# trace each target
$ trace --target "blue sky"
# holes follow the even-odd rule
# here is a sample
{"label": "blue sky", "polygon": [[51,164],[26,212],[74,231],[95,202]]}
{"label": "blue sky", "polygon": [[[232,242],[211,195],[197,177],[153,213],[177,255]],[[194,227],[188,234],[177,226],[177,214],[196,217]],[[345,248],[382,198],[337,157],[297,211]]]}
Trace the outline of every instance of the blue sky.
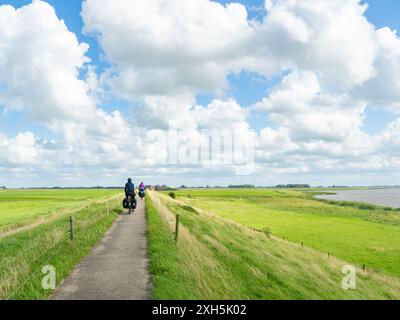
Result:
{"label": "blue sky", "polygon": [[[82,1],[80,0],[45,0],[54,7],[59,18],[63,19],[70,30],[75,33],[80,41],[90,44],[90,49],[87,54],[92,60],[97,67],[99,72],[104,71],[109,65],[102,57],[103,55],[101,47],[94,37],[82,34],[83,22],[80,14]],[[255,103],[261,99],[268,93],[272,86],[276,85],[282,77],[278,76],[272,79],[266,79],[251,73],[243,72],[238,75],[232,75],[228,76],[229,84],[229,89],[228,96],[234,97],[240,104],[246,107]],[[367,0],[363,2],[370,4],[366,15],[370,21],[378,27],[388,26],[393,29],[400,30],[400,1],[394,0]],[[0,125],[5,129],[6,133],[14,134],[19,130],[29,130],[33,129],[46,138],[57,138],[54,134],[43,126],[32,123],[21,114],[12,113],[7,116],[0,119]],[[371,109],[367,110],[364,128],[365,131],[372,134],[380,132],[394,117],[391,113],[383,111],[378,111]],[[263,4],[262,0],[242,0],[237,2],[244,4],[248,9],[250,18],[258,18],[261,13],[254,8],[261,8]],[[129,114],[129,105],[120,100],[116,99],[103,104],[103,107],[108,110],[118,109]],[[249,120],[253,128],[257,130],[263,127],[267,124],[273,125],[266,116],[261,116],[255,113]],[[30,3],[30,0],[0,0],[0,4],[10,4],[15,7],[20,7]],[[198,103],[202,105],[208,104],[214,97],[211,95],[198,95]],[[220,0],[219,2],[225,4],[232,2],[228,0]]]}
{"label": "blue sky", "polygon": [[[7,105],[2,105],[2,90],[7,87],[7,77],[3,78],[0,72],[0,144],[0,148],[17,143],[13,138],[28,132],[32,133],[40,143],[46,140],[54,140],[58,148],[65,148],[61,154],[54,154],[54,158],[62,159],[52,167],[53,172],[62,173],[66,180],[74,178],[69,176],[70,172],[83,172],[91,167],[90,160],[99,161],[96,165],[97,172],[108,169],[118,170],[116,150],[125,148],[123,141],[118,145],[99,136],[108,130],[119,137],[127,132],[131,134],[145,128],[163,129],[163,116],[171,110],[170,120],[180,120],[183,124],[198,123],[207,119],[206,123],[217,127],[225,121],[243,129],[244,123],[259,134],[259,142],[263,148],[258,155],[260,162],[260,174],[249,181],[244,178],[234,177],[223,170],[215,176],[215,184],[235,183],[229,179],[237,178],[237,182],[262,182],[265,176],[271,177],[271,183],[300,183],[312,181],[316,184],[347,184],[341,180],[348,178],[350,182],[359,180],[359,184],[381,184],[391,180],[390,174],[385,176],[391,169],[380,165],[381,161],[390,168],[397,167],[396,152],[388,153],[383,161],[374,160],[391,142],[396,133],[387,129],[390,123],[400,122],[398,108],[400,101],[397,97],[396,83],[384,87],[378,76],[389,77],[388,82],[396,78],[391,76],[391,68],[397,68],[396,60],[389,58],[394,54],[386,47],[370,54],[362,52],[371,49],[371,43],[362,43],[367,37],[368,28],[359,21],[355,22],[361,24],[352,29],[351,20],[348,27],[355,43],[355,48],[349,48],[349,41],[342,25],[329,21],[331,30],[342,34],[333,38],[339,42],[338,48],[332,48],[338,57],[326,53],[323,42],[321,48],[312,44],[305,49],[297,45],[306,41],[308,31],[301,21],[308,22],[315,33],[321,32],[308,19],[307,15],[301,16],[303,11],[292,4],[285,7],[286,15],[279,15],[271,21],[264,20],[266,13],[263,0],[239,0],[235,1],[246,7],[249,19],[257,21],[261,25],[269,21],[269,29],[258,29],[251,24],[252,33],[261,33],[251,41],[243,41],[243,55],[228,52],[240,39],[239,34],[230,34],[223,24],[219,26],[215,21],[215,34],[207,34],[211,41],[202,43],[209,60],[205,63],[190,51],[176,54],[183,62],[168,56],[170,44],[180,49],[178,40],[175,44],[174,32],[166,35],[172,38],[171,42],[158,39],[147,47],[130,27],[135,21],[121,23],[120,29],[115,36],[118,40],[113,46],[107,46],[106,40],[96,38],[93,34],[83,35],[84,20],[94,30],[112,40],[113,36],[107,28],[125,12],[108,12],[91,25],[81,15],[82,0],[41,0],[47,2],[54,8],[58,18],[64,20],[69,32],[75,34],[80,43],[87,43],[90,47],[86,54],[91,60],[90,65],[95,68],[96,76],[106,80],[100,84],[100,91],[103,95],[97,100],[90,98],[93,103],[87,110],[96,113],[98,118],[87,120],[75,119],[74,109],[60,101],[58,117],[50,121],[43,115],[39,115],[40,122],[31,106],[12,111]],[[361,0],[370,6],[364,16],[378,29],[386,26],[393,30],[400,30],[400,0]],[[0,154],[0,174],[3,169],[12,180],[14,171],[27,170],[32,173],[32,182],[45,179],[34,172],[47,171],[42,166],[39,171],[29,160],[26,168],[20,164],[24,161],[6,161]],[[149,32],[146,36],[150,39],[159,34],[155,23],[147,24],[146,17],[134,17],[140,20],[141,32]],[[196,23],[197,12],[193,19],[181,20],[181,13],[172,11],[171,24],[177,23],[176,27],[185,29],[186,25],[179,25],[182,20],[185,24]],[[81,139],[82,146],[86,143],[87,154],[82,155],[82,159],[74,162],[68,152],[78,152],[81,145],[73,145],[75,139]],[[222,36],[218,41],[227,43],[226,55],[222,60],[213,46],[213,37]],[[45,145],[33,146],[29,145],[30,137],[26,135],[19,139],[32,148],[31,155],[46,154]],[[0,0],[0,5],[9,4],[16,8],[31,4],[33,0]],[[98,14],[102,9],[101,1],[88,0],[90,14]],[[213,6],[204,5],[205,14],[221,14],[223,18],[231,19],[227,8],[219,12],[212,12]],[[97,123],[115,123],[121,126],[121,133],[116,133],[108,127],[93,128]],[[154,48],[159,46],[162,59],[160,70],[151,70],[154,65],[159,65],[158,61],[153,61]],[[361,91],[367,106],[362,116],[357,110],[359,95],[353,93]],[[151,180],[154,169],[164,173],[166,168],[154,167],[142,172]],[[185,179],[201,184],[203,177],[195,174],[188,174]],[[166,181],[176,184],[189,183],[185,180],[178,180],[174,177],[165,176]],[[87,68],[82,67],[77,80],[85,83]],[[22,100],[26,102],[38,98],[30,92]],[[9,153],[22,156],[25,145]],[[323,10],[332,10],[331,1],[320,0],[325,2]],[[209,73],[198,71],[205,66],[214,66]],[[235,21],[228,21],[239,30],[244,26]],[[172,89],[162,85],[170,80],[176,86]],[[351,3],[347,12],[358,12],[353,7],[357,3]],[[132,74],[137,77],[136,87],[132,89]],[[138,122],[147,121],[145,127],[137,129]],[[116,8],[119,0],[106,0]],[[253,64],[243,66],[242,60],[249,59]],[[227,4],[233,2],[228,0],[214,0],[222,4]],[[186,59],[194,63],[194,69],[185,64]],[[18,67],[12,70],[15,77],[20,76]],[[203,111],[194,112],[196,104],[202,106]],[[167,93],[159,94],[157,86],[162,87]],[[23,54],[20,63],[29,66],[30,61],[24,61]],[[377,37],[373,36],[374,46],[379,47]],[[144,60],[137,64],[136,58],[141,59],[147,56],[149,61]],[[139,43],[141,47],[134,47],[133,51],[130,43]],[[349,4],[342,0],[337,0],[344,7]],[[361,25],[366,29],[360,31],[360,38],[357,29]],[[358,174],[358,178],[347,176],[348,173]],[[308,60],[310,56],[317,60],[314,64]],[[313,92],[315,86],[319,86],[321,92]],[[157,145],[149,149],[150,154],[157,149]],[[36,48],[44,43],[35,43],[31,48]],[[198,43],[194,40],[194,48],[199,51]],[[108,153],[110,159],[102,159],[103,155]],[[45,103],[55,97],[49,94],[49,100],[43,99]],[[191,37],[184,39],[185,43],[191,42]],[[129,54],[133,57],[125,57],[125,48]],[[16,97],[8,96],[4,101],[11,100]],[[323,107],[334,105],[331,111]],[[198,30],[198,26],[194,24],[194,28],[186,30]],[[52,54],[53,48],[44,47]],[[354,85],[355,91],[346,88]],[[331,35],[321,35],[323,40]],[[125,3],[130,7],[134,1]],[[76,50],[72,45],[66,49]],[[107,72],[111,72],[116,77],[111,77]],[[346,77],[355,77],[347,82]],[[36,87],[33,80],[30,87]],[[65,88],[57,88],[59,93]],[[342,176],[334,176],[338,171]],[[2,55],[0,50],[0,69]],[[256,38],[260,42],[252,43]],[[331,46],[330,38],[326,42]],[[222,65],[220,69],[216,68],[218,64]],[[371,71],[375,67],[376,75]],[[118,180],[109,180],[110,184]],[[166,99],[157,100],[159,96]],[[201,38],[202,34],[194,33]],[[50,177],[47,183],[52,184]],[[227,83],[220,81],[225,78]],[[266,56],[260,57],[260,52]],[[144,90],[139,93],[134,90]],[[112,172],[106,172],[112,177]],[[29,27],[25,32],[30,33]],[[12,41],[8,45],[12,48]],[[389,93],[385,89],[394,91]],[[26,28],[28,24],[20,27]],[[177,79],[172,78],[178,74]],[[81,97],[84,102],[86,97]],[[188,168],[176,168],[182,170]]]}
{"label": "blue sky", "polygon": [[393,29],[400,30],[400,21],[399,17],[400,7],[400,2],[396,0],[366,0],[362,2],[369,4],[369,8],[366,15],[370,21],[374,23],[377,27],[381,27],[388,26]]}

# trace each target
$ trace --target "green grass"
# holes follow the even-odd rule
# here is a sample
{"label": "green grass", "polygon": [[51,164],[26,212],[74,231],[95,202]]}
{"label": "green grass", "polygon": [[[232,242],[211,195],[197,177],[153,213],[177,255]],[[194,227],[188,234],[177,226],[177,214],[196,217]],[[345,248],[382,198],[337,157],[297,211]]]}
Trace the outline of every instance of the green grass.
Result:
{"label": "green grass", "polygon": [[[146,200],[148,225],[150,266],[153,284],[153,298],[158,299],[400,299],[400,278],[369,271],[357,270],[357,290],[343,290],[341,286],[343,275],[341,271],[346,262],[309,248],[275,238],[270,238],[264,234],[199,210],[179,200],[175,201],[166,195],[151,192]],[[176,214],[180,214],[181,226],[178,244],[174,244],[172,233],[174,226],[171,222]]]}
{"label": "green grass", "polygon": [[188,204],[205,210],[259,231],[269,227],[273,235],[295,242],[303,242],[308,246],[333,255],[359,266],[366,264],[368,268],[376,269],[391,275],[400,276],[400,210],[386,208],[365,204],[341,202],[337,203],[317,200],[312,198],[316,191],[303,191],[263,189],[236,190],[183,190],[176,193],[177,198],[183,200]]}
{"label": "green grass", "polygon": [[[119,200],[109,201],[108,208],[106,203],[92,203],[87,207],[74,213],[75,225],[75,241],[69,241],[69,222],[67,217],[61,217],[54,221],[42,224],[27,231],[20,232],[14,235],[6,237],[0,240],[0,299],[11,299],[15,300],[26,299],[46,299],[52,292],[41,287],[41,282],[44,275],[40,272],[45,265],[53,265],[56,269],[57,285],[68,275],[81,258],[87,255],[92,247],[96,244],[121,211]],[[92,196],[97,198],[105,195],[101,194]]]}
{"label": "green grass", "polygon": [[[188,298],[188,292],[190,292],[192,286],[191,282],[192,276],[187,268],[182,264],[185,258],[184,253],[177,250],[171,233],[167,226],[161,218],[148,197],[146,197],[146,214],[148,225],[148,238],[149,244],[148,249],[148,253],[150,257],[150,273],[152,277],[152,281],[157,285],[153,293],[153,299],[161,299],[166,297],[170,297],[174,299],[184,299]],[[194,295],[189,297],[195,298]]]}
{"label": "green grass", "polygon": [[71,209],[76,209],[84,205],[101,199],[107,196],[111,196],[116,195],[122,191],[118,190],[87,189],[78,190],[10,190],[0,191],[0,233],[6,231],[25,226],[36,222],[39,220],[48,218],[53,215]]}

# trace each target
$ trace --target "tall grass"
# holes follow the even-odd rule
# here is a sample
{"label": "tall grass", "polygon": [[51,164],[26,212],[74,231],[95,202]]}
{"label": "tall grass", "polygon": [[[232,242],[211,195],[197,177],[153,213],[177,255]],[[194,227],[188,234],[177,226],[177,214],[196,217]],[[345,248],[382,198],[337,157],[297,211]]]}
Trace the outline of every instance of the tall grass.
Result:
{"label": "tall grass", "polygon": [[111,225],[121,210],[119,201],[115,200],[108,203],[93,204],[74,213],[75,227],[75,237],[73,242],[69,238],[69,222],[67,217],[62,217],[49,223],[42,224],[32,229],[4,238],[0,240],[0,299],[45,299],[53,292],[42,288],[42,268],[47,265],[54,266],[56,271],[57,285],[65,278],[80,259],[86,255]]}
{"label": "tall grass", "polygon": [[92,203],[102,200],[107,197],[119,196],[120,190],[94,189],[90,189],[80,190],[71,189],[67,190],[8,190],[0,192],[0,237],[9,232],[27,226],[34,225],[54,219],[64,214],[69,214],[69,212],[83,208]]}
{"label": "tall grass", "polygon": [[[150,192],[147,202],[150,266],[153,279],[153,297],[157,299],[400,299],[400,279],[371,271],[363,271],[357,267],[357,290],[344,290],[341,286],[343,275],[341,271],[346,262],[315,250],[275,238],[192,207],[159,193]],[[181,227],[178,243],[174,244],[172,233],[174,226],[174,214],[180,214]]]}
{"label": "tall grass", "polygon": [[312,247],[322,252],[329,253],[359,266],[366,264],[367,268],[378,270],[391,275],[400,276],[400,215],[400,211],[396,209],[390,210],[386,208],[371,205],[352,202],[330,202],[313,199],[314,191],[270,190],[262,189],[254,191],[246,190],[188,190],[176,192],[177,198],[189,205],[211,212],[219,216],[260,231],[269,228],[273,235]]}

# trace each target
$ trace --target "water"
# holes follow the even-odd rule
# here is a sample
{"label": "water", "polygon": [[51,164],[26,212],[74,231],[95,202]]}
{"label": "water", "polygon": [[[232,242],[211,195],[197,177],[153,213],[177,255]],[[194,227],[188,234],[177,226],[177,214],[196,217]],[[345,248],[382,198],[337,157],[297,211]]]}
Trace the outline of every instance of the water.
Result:
{"label": "water", "polygon": [[315,198],[342,201],[351,201],[367,203],[387,207],[400,208],[400,189],[368,189],[364,190],[331,190],[337,194],[333,195],[320,195]]}

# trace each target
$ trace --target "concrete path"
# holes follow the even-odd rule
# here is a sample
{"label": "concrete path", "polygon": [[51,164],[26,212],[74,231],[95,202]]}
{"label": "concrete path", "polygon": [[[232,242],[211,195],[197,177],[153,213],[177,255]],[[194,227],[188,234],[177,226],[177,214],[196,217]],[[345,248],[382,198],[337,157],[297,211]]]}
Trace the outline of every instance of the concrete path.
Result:
{"label": "concrete path", "polygon": [[120,216],[98,245],[94,247],[90,255],[85,258],[74,270],[70,276],[57,288],[51,299],[56,300],[144,300],[150,298],[150,279],[148,271],[146,224],[144,209],[144,202],[138,198],[138,207],[133,214],[129,216],[126,212]]}

